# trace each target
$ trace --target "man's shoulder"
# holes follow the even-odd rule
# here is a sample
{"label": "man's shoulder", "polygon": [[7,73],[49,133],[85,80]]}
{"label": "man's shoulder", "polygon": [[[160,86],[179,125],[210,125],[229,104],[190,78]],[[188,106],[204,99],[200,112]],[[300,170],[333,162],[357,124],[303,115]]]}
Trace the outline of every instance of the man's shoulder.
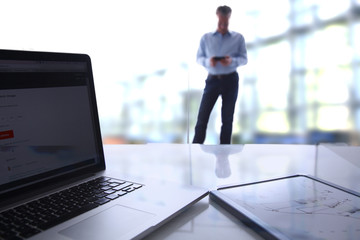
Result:
{"label": "man's shoulder", "polygon": [[211,31],[213,32],[208,32],[204,34],[203,33],[203,38],[207,37],[211,37],[215,35],[216,35],[216,31]]}
{"label": "man's shoulder", "polygon": [[244,37],[243,36],[241,33],[234,31],[229,31],[229,34],[232,36]]}

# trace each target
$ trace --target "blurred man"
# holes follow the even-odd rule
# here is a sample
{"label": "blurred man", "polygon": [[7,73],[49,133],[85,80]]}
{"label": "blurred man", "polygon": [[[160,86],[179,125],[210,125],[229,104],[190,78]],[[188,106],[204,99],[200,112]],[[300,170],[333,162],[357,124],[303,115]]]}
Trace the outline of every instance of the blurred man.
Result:
{"label": "blurred man", "polygon": [[201,39],[199,48],[197,54],[197,62],[206,68],[208,75],[200,105],[193,142],[202,144],[205,140],[207,126],[211,112],[219,96],[222,96],[222,103],[221,114],[222,124],[220,136],[220,144],[230,144],[231,140],[234,109],[238,94],[239,77],[236,70],[240,66],[247,64],[247,54],[244,37],[239,33],[228,30],[229,21],[232,11],[230,7],[226,6],[221,6],[216,9],[216,14],[218,18],[218,26],[215,32],[206,33]]}

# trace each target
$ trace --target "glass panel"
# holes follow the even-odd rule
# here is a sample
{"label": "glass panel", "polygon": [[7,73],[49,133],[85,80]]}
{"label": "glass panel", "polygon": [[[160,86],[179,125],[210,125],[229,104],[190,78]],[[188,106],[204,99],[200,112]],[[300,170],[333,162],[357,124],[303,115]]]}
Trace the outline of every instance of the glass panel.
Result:
{"label": "glass panel", "polygon": [[[353,76],[354,82],[354,97],[356,101],[359,101],[360,99],[360,79],[359,81],[360,77],[360,63],[357,63],[354,68],[353,70],[354,78]],[[360,119],[359,120],[360,122]]]}
{"label": "glass panel", "polygon": [[355,119],[354,124],[356,129],[360,129],[360,109],[356,109],[355,112]]}
{"label": "glass panel", "polygon": [[289,0],[275,0],[271,1],[263,0],[253,0],[245,3],[241,3],[234,1],[234,5],[239,5],[239,9],[242,9],[245,16],[243,20],[244,25],[242,27],[239,31],[244,33],[248,40],[253,41],[259,38],[264,38],[281,34],[285,33],[289,26],[289,22],[288,17],[290,9]]}
{"label": "glass panel", "polygon": [[289,46],[287,42],[282,42],[277,44],[271,45],[260,50],[262,55],[259,54],[257,61],[258,66],[258,72],[257,74],[258,78],[256,87],[258,91],[258,100],[261,109],[268,108],[272,108],[283,109],[287,107],[287,100],[289,84],[290,62],[290,51]]}
{"label": "glass panel", "polygon": [[307,34],[305,34],[294,38],[293,43],[293,48],[292,52],[293,56],[292,57],[293,67],[295,71],[300,71],[304,69],[306,60],[305,61],[306,53],[306,48],[308,47],[309,35]]}
{"label": "glass panel", "polygon": [[350,1],[338,0],[332,0],[330,5],[328,0],[318,0],[318,15],[320,19],[329,19],[337,16],[349,9],[350,5]]}
{"label": "glass panel", "polygon": [[316,121],[317,117],[317,111],[315,110],[318,110],[312,107],[314,106],[308,106],[307,109],[306,114],[307,112],[306,116],[307,122],[306,120],[307,129],[313,130],[311,129],[317,129]]}
{"label": "glass panel", "polygon": [[308,45],[306,48],[305,59],[307,69],[308,68],[318,68],[332,66],[340,64],[349,64],[352,59],[352,50],[349,44],[348,34],[348,30],[345,26],[337,25],[333,25],[321,30],[316,32],[309,38]]}
{"label": "glass panel", "polygon": [[291,2],[293,3],[292,10],[292,16],[291,14],[292,23],[294,26],[298,26],[309,25],[313,23],[314,19],[315,9],[315,5],[316,1],[308,0],[295,0]]}
{"label": "glass panel", "polygon": [[350,118],[349,112],[350,114],[349,109],[345,106],[330,106],[326,107],[320,107],[318,113],[317,121],[316,123],[316,127],[321,130],[330,131],[336,130],[337,131],[342,130],[346,130],[350,129],[351,126],[349,116]]}
{"label": "glass panel", "polygon": [[304,106],[306,102],[305,95],[306,91],[305,84],[305,79],[303,74],[297,74],[293,76],[293,95],[292,93],[293,102],[294,106],[299,107]]}
{"label": "glass panel", "polygon": [[266,112],[264,111],[260,113],[257,123],[257,128],[259,132],[272,133],[288,133],[290,129],[288,120],[285,112]]}
{"label": "glass panel", "polygon": [[312,71],[308,71],[306,74],[305,78],[306,86],[305,97],[306,95],[306,100],[308,104],[312,104],[316,102],[317,100],[317,93],[318,87],[316,79],[316,72]]}
{"label": "glass panel", "polygon": [[256,107],[257,106],[255,100],[255,90],[253,85],[247,84],[243,86],[241,91],[240,92],[239,98],[241,99],[239,105],[240,111],[246,113],[251,113]]}
{"label": "glass panel", "polygon": [[352,38],[351,40],[353,47],[354,60],[360,61],[360,22],[357,22],[352,25]]}
{"label": "glass panel", "polygon": [[341,103],[346,103],[349,99],[349,89],[348,85],[351,80],[352,74],[350,70],[346,68],[332,67],[334,68],[328,68],[322,71],[318,75],[318,82],[317,87],[316,98],[319,103],[326,103],[330,104]]}

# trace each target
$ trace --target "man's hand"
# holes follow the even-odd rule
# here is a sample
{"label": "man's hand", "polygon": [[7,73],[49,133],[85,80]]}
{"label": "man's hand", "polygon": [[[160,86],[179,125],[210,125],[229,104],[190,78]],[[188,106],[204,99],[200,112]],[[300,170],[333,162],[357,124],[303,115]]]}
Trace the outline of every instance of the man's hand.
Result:
{"label": "man's hand", "polygon": [[212,57],[210,60],[210,66],[214,67],[217,63],[218,62],[220,62],[221,65],[226,66],[230,65],[232,61],[232,58],[229,56],[224,56],[226,57],[219,59],[221,60],[216,59],[216,57]]}
{"label": "man's hand", "polygon": [[215,66],[217,62],[218,61],[214,58],[216,57],[212,57],[210,60],[210,65],[211,67],[215,67]]}
{"label": "man's hand", "polygon": [[233,59],[229,56],[225,56],[225,58],[221,59],[220,62],[223,66],[229,66],[231,64],[232,60]]}

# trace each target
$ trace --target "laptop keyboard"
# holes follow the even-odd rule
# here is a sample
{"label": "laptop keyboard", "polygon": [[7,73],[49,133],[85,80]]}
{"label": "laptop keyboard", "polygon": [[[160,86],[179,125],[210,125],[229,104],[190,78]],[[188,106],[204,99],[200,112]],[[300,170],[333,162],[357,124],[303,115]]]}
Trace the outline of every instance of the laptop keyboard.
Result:
{"label": "laptop keyboard", "polygon": [[0,240],[6,240],[25,239],[72,218],[127,194],[142,187],[142,185],[106,177],[100,177],[70,188],[30,202],[0,213]]}

